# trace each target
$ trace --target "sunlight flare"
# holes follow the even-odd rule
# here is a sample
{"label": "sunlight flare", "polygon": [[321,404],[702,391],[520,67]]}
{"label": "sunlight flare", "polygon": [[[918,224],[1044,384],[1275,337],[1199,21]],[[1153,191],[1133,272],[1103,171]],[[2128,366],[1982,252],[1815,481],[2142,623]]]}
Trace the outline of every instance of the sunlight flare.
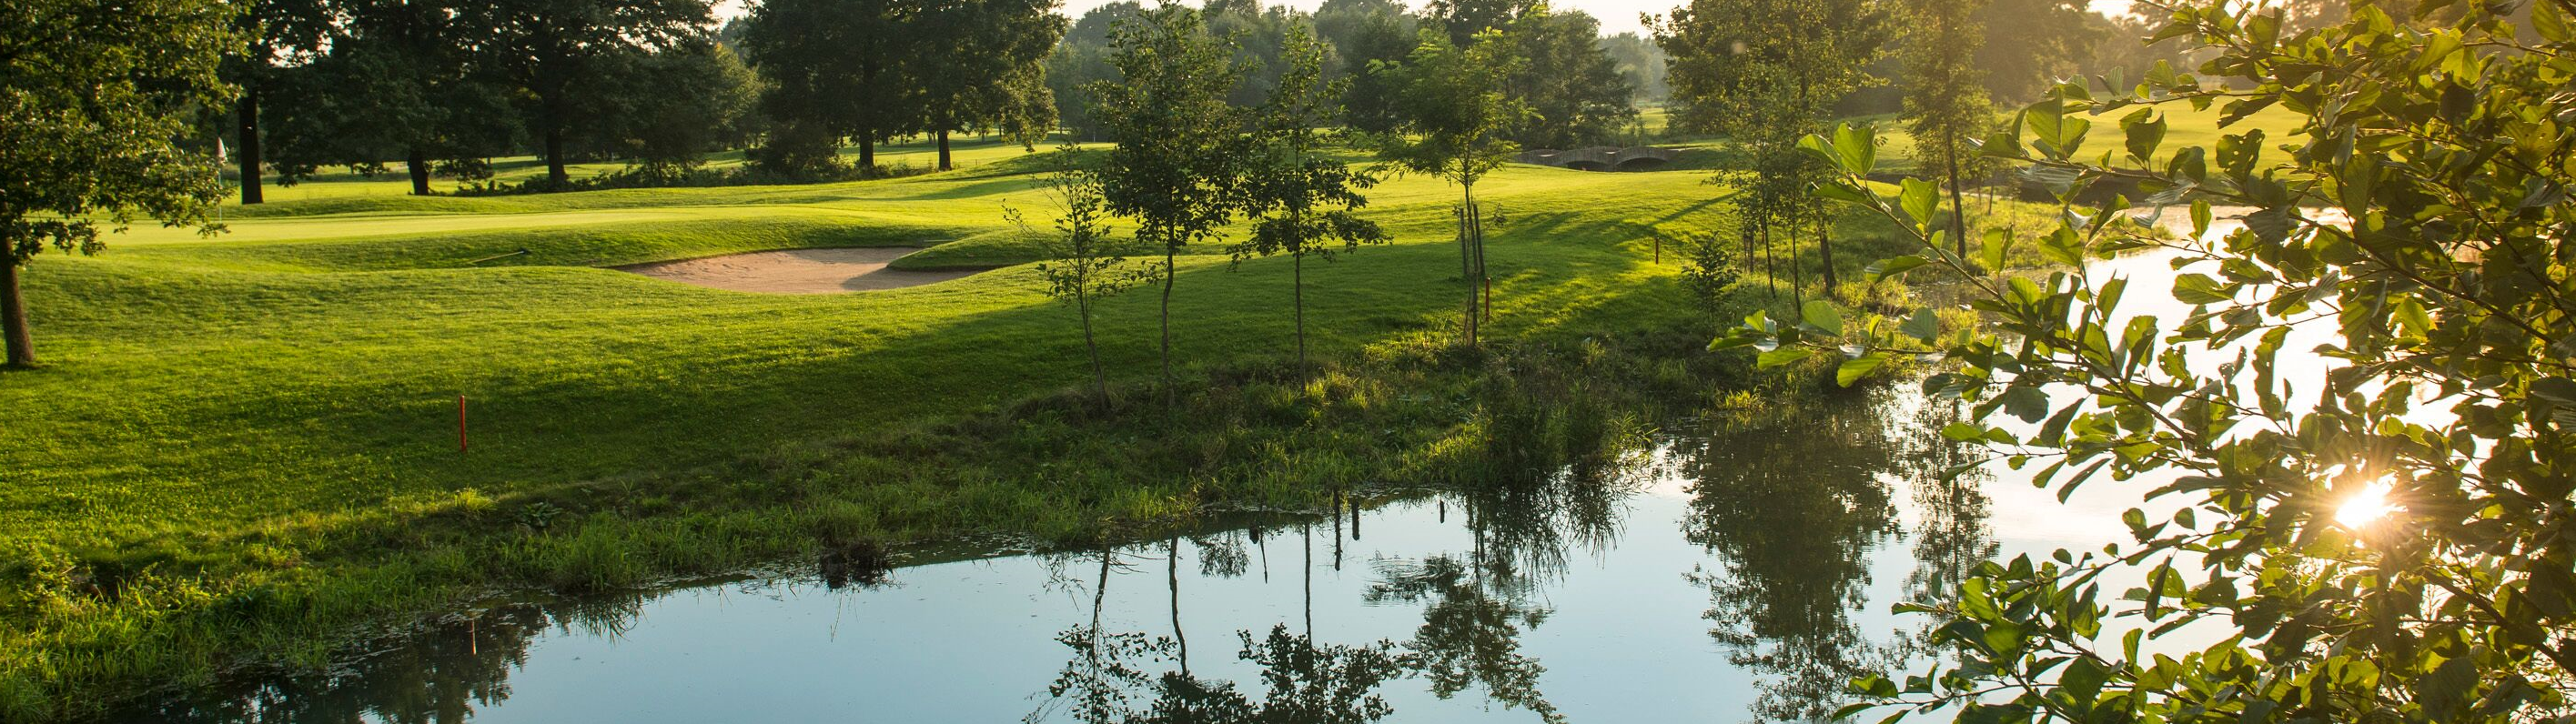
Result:
{"label": "sunlight flare", "polygon": [[2334,516],[2336,522],[2346,528],[2358,530],[2368,526],[2402,509],[2388,500],[2388,495],[2393,487],[2393,481],[2387,477],[2373,482],[2341,503]]}

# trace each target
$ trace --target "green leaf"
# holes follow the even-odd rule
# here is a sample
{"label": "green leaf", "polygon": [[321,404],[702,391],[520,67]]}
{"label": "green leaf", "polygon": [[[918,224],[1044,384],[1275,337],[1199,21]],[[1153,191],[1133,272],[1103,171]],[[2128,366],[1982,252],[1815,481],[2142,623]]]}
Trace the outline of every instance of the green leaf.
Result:
{"label": "green leaf", "polygon": [[1920,256],[1908,255],[1882,260],[1872,264],[1864,270],[1865,279],[1870,282],[1876,282],[1925,265],[1927,261]]}
{"label": "green leaf", "polygon": [[1836,375],[1837,384],[1842,387],[1850,387],[1859,380],[1883,366],[1890,358],[1886,352],[1873,352],[1844,362],[1838,369]]}
{"label": "green leaf", "polygon": [[2222,291],[2221,283],[2206,274],[2195,273],[2177,276],[2173,290],[2173,295],[2176,300],[2189,304],[2196,305],[2222,304],[2230,301],[2232,297]]}
{"label": "green leaf", "polygon": [[2053,159],[2064,160],[2079,152],[2092,124],[2085,119],[2067,114],[2063,100],[2051,99],[2032,105],[2028,110],[2025,121],[2032,132],[2036,144],[2043,153]]}
{"label": "green leaf", "polygon": [[1837,168],[1843,168],[1843,158],[1826,137],[1819,134],[1811,134],[1798,141],[1797,148],[1820,160]]}
{"label": "green leaf", "polygon": [[2555,43],[2567,43],[2576,40],[2576,24],[2571,24],[2569,17],[2552,2],[2540,2],[2535,4],[2531,20],[2534,31],[2546,40]]}
{"label": "green leaf", "polygon": [[1866,191],[1846,181],[1837,179],[1816,183],[1810,191],[1810,195],[1827,200],[1869,207],[1874,200]]}
{"label": "green leaf", "polygon": [[1979,263],[1988,271],[2001,271],[2004,267],[2012,238],[2009,231],[2002,229],[1992,229],[1984,232],[1983,245],[1979,251]]}
{"label": "green leaf", "polygon": [[1794,363],[1811,357],[1817,352],[1813,348],[1798,346],[1785,346],[1760,354],[1757,360],[1757,367],[1761,369],[1770,369]]}
{"label": "green leaf", "polygon": [[1825,300],[1813,300],[1807,302],[1802,309],[1802,323],[1824,335],[1841,336],[1843,320],[1841,312],[1837,306]]}
{"label": "green leaf", "polygon": [[2024,385],[2017,385],[2007,389],[1999,398],[2003,409],[2026,422],[2036,423],[2049,414],[2048,400],[2046,395],[2037,388]]}
{"label": "green leaf", "polygon": [[2131,155],[2142,164],[2151,164],[2159,147],[2167,135],[2168,123],[2160,117],[2155,117],[2152,109],[2141,108],[2122,120],[2123,130],[2126,136],[2126,146]]}
{"label": "green leaf", "polygon": [[1835,131],[1834,145],[1844,170],[1853,176],[1865,176],[1874,170],[1877,149],[1873,130],[1866,126],[1858,126],[1846,123],[1838,125]]}
{"label": "green leaf", "polygon": [[1938,315],[1932,308],[1927,307],[1919,309],[1898,328],[1901,333],[1930,345],[1940,332],[1940,321]]}
{"label": "green leaf", "polygon": [[1903,210],[1914,223],[1918,230],[1927,229],[1933,224],[1939,207],[1939,191],[1937,186],[1929,181],[1909,177],[1902,180],[1899,199]]}
{"label": "green leaf", "polygon": [[2576,381],[2563,377],[2548,377],[2533,381],[2530,386],[2530,394],[2563,406],[2576,407]]}

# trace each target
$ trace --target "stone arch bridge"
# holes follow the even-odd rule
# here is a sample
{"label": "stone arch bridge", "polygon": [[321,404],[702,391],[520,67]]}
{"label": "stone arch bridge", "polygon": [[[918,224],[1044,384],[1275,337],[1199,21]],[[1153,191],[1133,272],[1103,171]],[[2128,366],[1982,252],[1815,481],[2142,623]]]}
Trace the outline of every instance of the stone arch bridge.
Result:
{"label": "stone arch bridge", "polygon": [[1623,148],[1602,146],[1568,150],[1533,150],[1520,153],[1515,160],[1524,163],[1590,171],[1629,171],[1652,170],[1674,161],[1681,153],[1676,150],[1645,146]]}

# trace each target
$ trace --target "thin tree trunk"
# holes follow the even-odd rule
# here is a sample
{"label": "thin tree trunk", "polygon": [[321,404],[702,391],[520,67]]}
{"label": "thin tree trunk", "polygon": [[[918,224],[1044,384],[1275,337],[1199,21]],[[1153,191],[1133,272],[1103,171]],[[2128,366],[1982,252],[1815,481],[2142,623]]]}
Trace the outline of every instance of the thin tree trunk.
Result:
{"label": "thin tree trunk", "polygon": [[1311,522],[1301,525],[1304,548],[1303,572],[1304,590],[1304,614],[1305,632],[1310,641],[1313,636],[1312,595],[1313,555],[1311,535],[1312,527]]}
{"label": "thin tree trunk", "polygon": [[1803,275],[1801,246],[1795,243],[1793,230],[1790,248],[1791,256],[1787,264],[1792,273],[1792,283],[1791,288],[1793,305],[1803,309]]}
{"label": "thin tree trunk", "polygon": [[33,367],[38,361],[34,353],[31,333],[19,279],[20,271],[25,262],[15,258],[10,250],[0,248],[0,337],[5,337],[7,367]]}
{"label": "thin tree trunk", "polygon": [[264,203],[261,161],[261,150],[258,120],[259,113],[257,84],[255,80],[246,80],[237,105],[237,148],[241,190],[241,201],[245,206]]}
{"label": "thin tree trunk", "polygon": [[943,171],[953,170],[950,142],[950,131],[944,128],[936,132],[938,156],[938,170]]}
{"label": "thin tree trunk", "polygon": [[1822,278],[1825,298],[1831,298],[1837,289],[1837,277],[1832,255],[1830,214],[1817,221],[1819,236],[1820,258],[1822,266]]}
{"label": "thin tree trunk", "polygon": [[1947,161],[1947,173],[1954,212],[1953,225],[1953,234],[1957,252],[1962,259],[1968,254],[1966,225],[1964,219],[1967,208],[1964,203],[1964,194],[1957,154],[1956,143],[1945,144],[1945,154]]}
{"label": "thin tree trunk", "polygon": [[1478,294],[1478,336],[1480,342],[1482,329],[1490,321],[1492,305],[1490,294],[1490,276],[1486,261],[1486,253],[1482,231],[1482,218],[1480,205],[1471,204],[1470,229],[1474,252],[1476,276],[1475,290]]}
{"label": "thin tree trunk", "polygon": [[1176,247],[1166,240],[1166,264],[1164,270],[1165,282],[1160,302],[1161,372],[1167,410],[1176,407],[1177,397],[1172,361],[1171,301],[1176,280]]}
{"label": "thin tree trunk", "polygon": [[415,147],[410,150],[406,160],[406,164],[412,186],[412,194],[418,196],[428,196],[433,194],[430,188],[431,168],[423,150]]}
{"label": "thin tree trunk", "polygon": [[1297,368],[1300,380],[1303,381],[1309,378],[1305,318],[1303,311],[1302,274],[1303,248],[1292,252],[1292,283],[1296,330]]}
{"label": "thin tree trunk", "polygon": [[1168,550],[1167,573],[1171,596],[1171,609],[1174,638],[1177,644],[1179,664],[1182,673],[1185,677],[1189,672],[1189,662],[1188,647],[1179,609],[1180,602],[1177,571],[1178,555],[1178,537],[1170,538]]}
{"label": "thin tree trunk", "polygon": [[873,174],[876,168],[875,155],[876,142],[872,130],[862,129],[860,139],[860,168],[864,174]]}
{"label": "thin tree trunk", "polygon": [[1463,206],[1461,221],[1462,277],[1467,287],[1465,310],[1467,345],[1472,348],[1478,346],[1480,340],[1479,327],[1482,289],[1479,241],[1476,237],[1476,223],[1479,213],[1472,189],[1472,184],[1462,184]]}
{"label": "thin tree trunk", "polygon": [[1776,248],[1772,242],[1770,224],[1764,220],[1759,227],[1761,238],[1766,288],[1769,297],[1776,301],[1778,289],[1776,283],[1778,266]]}
{"label": "thin tree trunk", "polygon": [[1095,375],[1095,384],[1100,403],[1105,407],[1110,399],[1106,384],[1105,367],[1102,361],[1093,326],[1092,301],[1087,293],[1078,292],[1078,307],[1081,314],[1085,341],[1088,353]]}

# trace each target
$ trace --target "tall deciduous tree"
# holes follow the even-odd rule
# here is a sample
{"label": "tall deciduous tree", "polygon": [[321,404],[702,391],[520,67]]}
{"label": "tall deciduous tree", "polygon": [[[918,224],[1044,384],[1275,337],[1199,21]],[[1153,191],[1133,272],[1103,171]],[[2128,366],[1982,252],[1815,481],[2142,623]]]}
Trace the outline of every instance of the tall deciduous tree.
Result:
{"label": "tall deciduous tree", "polygon": [[1098,83],[1115,80],[1117,71],[1109,61],[1111,35],[1117,25],[1141,13],[1142,6],[1132,0],[1121,0],[1094,7],[1075,20],[1046,61],[1045,82],[1051,92],[1060,122],[1077,137],[1097,140],[1103,131],[1095,119],[1089,89]]}
{"label": "tall deciduous tree", "polygon": [[[760,101],[766,113],[790,128],[771,137],[773,158],[781,151],[801,159],[786,165],[802,167],[834,161],[838,137],[849,136],[859,144],[861,169],[874,169],[876,144],[913,130],[919,124],[918,87],[909,64],[919,47],[912,28],[925,10],[920,0],[765,0],[754,7],[744,29],[743,48],[769,83]],[[816,149],[779,148],[800,143],[820,146]]]}
{"label": "tall deciduous tree", "polygon": [[[1798,154],[1796,143],[1819,128],[1839,98],[1876,80],[1865,71],[1887,40],[1888,28],[1879,0],[1696,0],[1653,23],[1656,40],[1672,58],[1668,79],[1673,91],[1673,125],[1685,131],[1726,133],[1749,152],[1755,170],[1744,207],[1766,239],[1773,229],[1790,233],[1809,226],[1815,229],[1827,293],[1837,286],[1827,217],[1804,193],[1826,170]],[[1793,278],[1801,266],[1792,259]]]}
{"label": "tall deciduous tree", "polygon": [[239,90],[233,101],[235,124],[235,146],[243,204],[258,204],[264,201],[262,163],[263,158],[262,101],[273,81],[289,67],[306,63],[322,50],[335,24],[332,9],[324,0],[255,0],[234,16],[235,31],[248,41],[230,51],[224,66],[224,77]]}
{"label": "tall deciduous tree", "polygon": [[1111,59],[1121,78],[1092,86],[1098,120],[1116,144],[1099,175],[1108,209],[1137,221],[1136,238],[1164,250],[1164,260],[1155,270],[1163,285],[1161,304],[1161,369],[1167,404],[1176,402],[1170,304],[1176,282],[1175,265],[1178,252],[1192,243],[1218,239],[1233,210],[1234,170],[1227,155],[1242,127],[1242,114],[1225,100],[1244,72],[1223,40],[1208,34],[1198,10],[1166,3],[1119,25],[1113,36]]}
{"label": "tall deciduous tree", "polygon": [[1324,153],[1320,128],[1332,120],[1332,100],[1340,95],[1339,84],[1324,81],[1325,46],[1301,29],[1291,29],[1282,50],[1287,67],[1269,101],[1263,107],[1241,158],[1245,211],[1256,219],[1250,239],[1235,248],[1235,259],[1282,254],[1291,256],[1296,347],[1299,372],[1304,375],[1308,365],[1304,304],[1303,261],[1312,254],[1330,260],[1337,250],[1387,239],[1378,225],[1357,217],[1354,211],[1367,203],[1361,192],[1376,183],[1374,177]]}
{"label": "tall deciduous tree", "polygon": [[1666,80],[1668,58],[1661,48],[1648,39],[1633,32],[1624,32],[1601,39],[1602,50],[1614,60],[1618,73],[1627,79],[1637,104],[1660,103],[1669,98],[1670,90]]}
{"label": "tall deciduous tree", "polygon": [[581,117],[581,97],[586,85],[597,82],[608,58],[624,52],[668,50],[706,41],[712,30],[711,6],[707,0],[490,0],[460,5],[463,20],[485,34],[484,56],[492,69],[532,96],[529,115],[548,168],[548,182],[557,185],[568,183],[567,162],[568,135],[578,130],[574,126],[599,119]]}
{"label": "tall deciduous tree", "polygon": [[47,248],[93,255],[104,248],[99,226],[121,227],[139,216],[175,226],[196,225],[212,232],[207,215],[225,192],[215,172],[221,159],[185,152],[175,143],[194,114],[229,101],[233,90],[220,80],[219,65],[243,40],[231,25],[235,10],[213,0],[14,0],[0,6],[0,118],[0,187],[0,333],[9,366],[32,366],[37,360],[19,278],[24,267]]}
{"label": "tall deciduous tree", "polygon": [[1952,205],[1950,235],[1960,255],[1967,255],[1963,171],[1975,161],[1973,141],[1983,139],[1993,124],[1994,111],[1982,83],[1983,72],[1975,65],[1977,49],[1984,43],[1977,15],[1985,0],[1906,0],[1902,8],[1908,31],[1902,54],[1906,73],[1905,113],[1915,142],[1915,156],[1928,164],[1936,164],[1945,179]]}
{"label": "tall deciduous tree", "polygon": [[356,0],[336,5],[343,19],[329,39],[327,52],[292,71],[271,75],[267,116],[268,153],[282,183],[293,183],[324,165],[344,165],[373,174],[391,160],[404,160],[415,195],[428,195],[434,167],[465,177],[483,175],[483,158],[504,154],[517,136],[508,90],[480,75],[468,50],[473,40],[447,3],[391,0]]}
{"label": "tall deciduous tree", "polygon": [[1463,340],[1469,347],[1478,344],[1485,279],[1483,229],[1484,217],[1474,196],[1474,184],[1515,155],[1519,147],[1508,139],[1508,132],[1527,115],[1527,108],[1505,93],[1504,82],[1519,64],[1499,31],[1486,31],[1463,48],[1453,44],[1445,32],[1426,29],[1405,65],[1379,71],[1396,74],[1401,91],[1398,109],[1404,122],[1385,139],[1379,151],[1381,158],[1406,170],[1447,180],[1462,188],[1458,235],[1462,256],[1462,279],[1466,287]]}
{"label": "tall deciduous tree", "polygon": [[1512,21],[1503,35],[1520,62],[1506,80],[1506,92],[1528,106],[1530,112],[1511,132],[1515,141],[1528,148],[1566,148],[1599,143],[1610,137],[1615,127],[1637,114],[1631,102],[1633,91],[1601,44],[1598,21],[1581,11],[1557,11],[1540,2]]}
{"label": "tall deciduous tree", "polygon": [[1372,72],[1375,68],[1402,64],[1417,44],[1418,20],[1397,0],[1325,0],[1312,16],[1317,36],[1332,46],[1337,62],[1327,69],[1327,78],[1346,82],[1339,100],[1342,107],[1341,120],[1353,129],[1374,133],[1384,133],[1398,126],[1396,74]]}
{"label": "tall deciduous tree", "polygon": [[1484,32],[1502,30],[1535,5],[1537,0],[1432,0],[1424,7],[1425,25],[1443,31],[1454,46],[1463,47],[1470,45]]}
{"label": "tall deciduous tree", "polygon": [[929,0],[917,25],[907,32],[924,43],[911,59],[918,69],[908,74],[919,87],[920,128],[936,137],[939,170],[953,169],[950,133],[978,126],[1016,131],[1022,144],[1034,141],[1029,135],[1051,125],[1053,110],[1043,78],[1045,60],[1066,29],[1066,19],[1054,13],[1055,0]]}
{"label": "tall deciduous tree", "polygon": [[729,51],[703,37],[663,50],[627,50],[601,58],[595,80],[583,87],[578,116],[591,119],[586,135],[592,147],[628,163],[630,173],[668,180],[694,169],[732,133],[732,129],[751,108],[757,91],[750,73]]}

